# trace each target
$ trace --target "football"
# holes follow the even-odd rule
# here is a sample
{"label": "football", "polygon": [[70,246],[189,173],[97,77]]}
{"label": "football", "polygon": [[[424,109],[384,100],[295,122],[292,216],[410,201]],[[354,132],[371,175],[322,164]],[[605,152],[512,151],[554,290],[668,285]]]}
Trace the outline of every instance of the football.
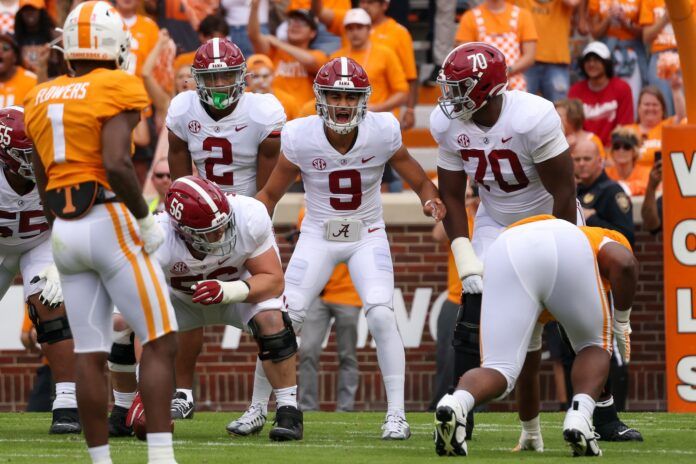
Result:
{"label": "football", "polygon": [[[147,440],[147,429],[145,411],[139,392],[138,392],[129,411],[126,422],[127,424],[132,425],[135,436],[140,440],[145,441]],[[174,428],[174,421],[171,419],[171,431],[173,434]]]}

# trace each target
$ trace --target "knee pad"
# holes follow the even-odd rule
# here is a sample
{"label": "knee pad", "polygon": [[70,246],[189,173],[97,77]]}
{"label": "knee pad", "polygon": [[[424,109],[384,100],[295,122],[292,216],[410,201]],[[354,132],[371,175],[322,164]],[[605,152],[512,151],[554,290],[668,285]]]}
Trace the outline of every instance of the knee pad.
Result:
{"label": "knee pad", "polygon": [[298,351],[298,346],[295,334],[293,328],[293,323],[287,312],[281,311],[284,327],[281,331],[271,335],[261,335],[259,327],[253,319],[248,324],[259,348],[259,354],[258,356],[261,361],[270,360],[274,363],[280,362],[293,356]]}
{"label": "knee pad", "polygon": [[37,332],[37,341],[40,343],[44,343],[53,344],[61,341],[68,340],[73,338],[68,319],[64,316],[44,322],[40,321],[36,307],[30,302],[28,302],[29,316]]}
{"label": "knee pad", "polygon": [[136,357],[135,354],[134,339],[135,333],[130,329],[115,333],[114,339],[108,359],[108,368],[113,372],[135,372]]}
{"label": "knee pad", "polygon": [[532,333],[529,346],[526,352],[532,352],[537,351],[542,349],[542,336],[544,325],[540,323],[536,323]]}
{"label": "knee pad", "polygon": [[464,294],[462,298],[462,305],[459,310],[455,327],[452,344],[455,350],[463,353],[480,356],[480,336],[479,331],[480,325],[481,303],[481,294]]}

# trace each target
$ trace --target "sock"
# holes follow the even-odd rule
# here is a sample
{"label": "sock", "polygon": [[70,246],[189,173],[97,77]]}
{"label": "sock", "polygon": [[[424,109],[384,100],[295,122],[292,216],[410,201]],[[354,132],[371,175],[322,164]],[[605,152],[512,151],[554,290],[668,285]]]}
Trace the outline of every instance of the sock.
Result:
{"label": "sock", "polygon": [[466,415],[474,408],[475,404],[475,399],[468,391],[460,389],[455,391],[453,395],[462,406]]}
{"label": "sock", "polygon": [[295,386],[277,389],[273,389],[276,399],[277,407],[286,406],[291,406],[297,408],[297,384]]}
{"label": "sock", "polygon": [[110,453],[109,445],[107,444],[105,445],[88,448],[88,452],[91,458],[93,464],[112,464]]}
{"label": "sock", "polygon": [[571,409],[576,410],[580,412],[590,421],[592,421],[593,412],[595,408],[595,402],[589,395],[580,393],[573,396],[571,403]]}
{"label": "sock", "polygon": [[393,311],[385,306],[376,306],[369,309],[366,315],[368,328],[375,342],[379,367],[382,375],[386,391],[388,411],[404,411],[405,360],[405,354],[403,344],[396,324],[396,320]]}
{"label": "sock", "polygon": [[263,413],[267,414],[268,403],[273,389],[267,378],[261,360],[257,359],[254,379],[254,383],[251,404],[261,404],[263,409]]}
{"label": "sock", "polygon": [[139,371],[140,365],[138,362],[135,367],[136,382],[139,384]]}
{"label": "sock", "polygon": [[597,402],[594,410],[593,417],[593,422],[595,426],[598,426],[606,424],[617,421],[619,421],[618,413],[616,407],[614,403],[613,396],[611,396],[606,400]]}
{"label": "sock", "polygon": [[186,396],[186,400],[191,403],[195,402],[194,401],[192,391],[192,389],[184,389],[178,388],[177,387],[176,392],[180,392],[185,394]]}
{"label": "sock", "polygon": [[126,409],[130,409],[134,399],[136,392],[120,392],[113,389],[114,402],[115,406],[118,406]]}
{"label": "sock", "polygon": [[174,462],[174,454],[172,437],[172,433],[147,433],[148,457],[148,462],[151,464],[160,463],[169,463]]}
{"label": "sock", "polygon": [[536,417],[530,420],[526,421],[520,421],[524,432],[525,432],[529,435],[541,435],[540,424],[540,418],[538,414]]}
{"label": "sock", "polygon": [[75,384],[74,382],[57,382],[55,388],[56,396],[51,409],[77,408]]}

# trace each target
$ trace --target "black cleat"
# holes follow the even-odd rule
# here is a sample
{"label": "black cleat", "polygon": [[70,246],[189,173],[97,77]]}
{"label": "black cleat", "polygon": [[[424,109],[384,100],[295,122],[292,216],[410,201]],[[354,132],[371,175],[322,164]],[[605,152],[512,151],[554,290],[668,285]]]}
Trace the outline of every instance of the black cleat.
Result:
{"label": "black cleat", "polygon": [[473,435],[474,423],[474,411],[472,410],[467,414],[466,419],[466,424],[465,428],[466,432],[466,440],[471,440]]}
{"label": "black cleat", "polygon": [[273,427],[269,434],[270,439],[274,441],[281,441],[302,440],[303,436],[303,413],[298,408],[290,406],[282,406],[277,409]]}
{"label": "black cleat", "polygon": [[643,440],[642,434],[638,431],[632,428],[630,428],[620,420],[616,420],[605,424],[595,425],[595,431],[599,436],[599,440],[613,442],[638,441],[642,442]]}
{"label": "black cleat", "polygon": [[77,408],[61,408],[53,410],[53,417],[52,424],[49,430],[49,434],[81,434],[82,429]]}
{"label": "black cleat", "polygon": [[170,408],[171,418],[175,420],[188,419],[192,419],[194,414],[195,407],[193,402],[189,402],[185,393],[181,392],[176,392],[172,400]]}
{"label": "black cleat", "polygon": [[117,437],[132,436],[134,432],[132,426],[128,426],[126,420],[128,413],[128,409],[126,408],[114,405],[108,420],[109,436],[112,437]]}

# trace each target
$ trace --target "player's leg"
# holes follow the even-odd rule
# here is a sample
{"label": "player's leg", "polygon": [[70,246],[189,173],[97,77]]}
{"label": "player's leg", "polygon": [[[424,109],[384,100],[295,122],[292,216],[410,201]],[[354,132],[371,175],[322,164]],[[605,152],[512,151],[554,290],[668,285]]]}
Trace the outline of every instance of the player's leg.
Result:
{"label": "player's leg", "polygon": [[543,452],[544,445],[541,433],[539,413],[540,409],[540,399],[539,372],[541,360],[542,336],[544,324],[537,321],[534,329],[523,367],[517,380],[516,399],[522,430],[518,443],[513,451],[523,451],[527,450]]}
{"label": "player's leg", "polygon": [[128,425],[126,419],[137,392],[135,337],[134,333],[120,313],[115,311],[112,317],[114,336],[108,359],[108,365],[111,376],[112,391],[114,398],[114,405],[109,416],[109,435],[113,437],[134,435],[132,426]]}
{"label": "player's leg", "polygon": [[319,410],[319,394],[318,381],[319,359],[322,349],[322,344],[331,322],[331,313],[328,305],[318,298],[307,313],[303,325],[302,342],[299,349],[299,388],[300,408],[304,411]]}
{"label": "player's leg", "polygon": [[339,361],[337,411],[352,411],[359,382],[359,371],[356,351],[357,339],[357,327],[361,308],[349,305],[339,304],[329,304],[334,320],[336,338],[337,352]]}
{"label": "player's leg", "polygon": [[[193,417],[195,408],[193,390],[195,369],[198,356],[200,355],[203,345],[203,326],[189,330],[183,331],[180,323],[180,330],[177,335],[178,347],[175,362],[175,379],[176,391],[171,406],[172,419],[192,419]],[[171,301],[174,303],[174,296]]]}
{"label": "player's leg", "polygon": [[382,439],[406,439],[410,437],[410,428],[406,420],[404,403],[405,355],[403,343],[398,330],[393,309],[394,278],[392,261],[386,233],[382,228],[363,238],[352,246],[353,250],[347,262],[351,278],[365,308],[368,328],[376,344],[378,362],[385,387],[387,399],[387,413],[383,427]]}

